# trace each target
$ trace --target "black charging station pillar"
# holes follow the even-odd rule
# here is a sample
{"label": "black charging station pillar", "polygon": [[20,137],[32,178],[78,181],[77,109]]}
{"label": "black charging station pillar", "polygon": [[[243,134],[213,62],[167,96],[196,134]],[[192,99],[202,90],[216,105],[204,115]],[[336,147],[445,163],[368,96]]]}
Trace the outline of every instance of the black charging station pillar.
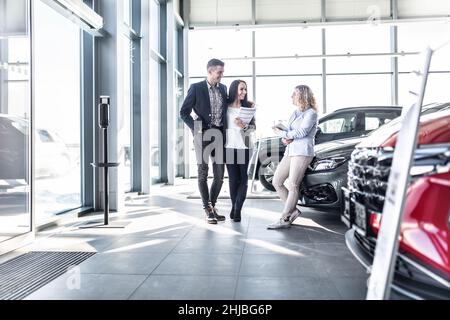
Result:
{"label": "black charging station pillar", "polygon": [[104,224],[105,226],[109,224],[109,193],[108,170],[109,167],[117,167],[120,163],[114,163],[108,162],[108,137],[107,133],[108,127],[110,123],[110,114],[109,110],[110,106],[110,96],[100,96],[100,100],[98,112],[98,124],[102,131],[103,135],[103,162],[93,163],[92,164],[94,167],[103,168],[104,172]]}

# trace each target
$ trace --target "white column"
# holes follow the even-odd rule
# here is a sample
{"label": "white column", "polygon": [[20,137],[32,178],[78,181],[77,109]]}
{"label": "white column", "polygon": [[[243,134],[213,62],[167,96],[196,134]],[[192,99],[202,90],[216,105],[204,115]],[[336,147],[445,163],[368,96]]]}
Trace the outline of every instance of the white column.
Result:
{"label": "white column", "polygon": [[176,117],[178,117],[175,111],[176,109],[175,84],[175,41],[175,28],[174,9],[173,0],[168,0],[166,6],[166,14],[167,28],[166,32],[167,48],[167,119],[167,128],[166,132],[168,145],[167,146],[167,179],[168,184],[174,184],[176,159],[175,155],[176,139]]}
{"label": "white column", "polygon": [[151,44],[150,35],[151,37],[150,28],[150,7],[149,0],[143,0],[141,3],[141,32],[142,36],[141,45],[141,169],[141,185],[142,183],[141,191],[146,194],[150,194],[151,178],[151,163],[150,130],[150,96],[149,92],[150,72],[150,42]]}

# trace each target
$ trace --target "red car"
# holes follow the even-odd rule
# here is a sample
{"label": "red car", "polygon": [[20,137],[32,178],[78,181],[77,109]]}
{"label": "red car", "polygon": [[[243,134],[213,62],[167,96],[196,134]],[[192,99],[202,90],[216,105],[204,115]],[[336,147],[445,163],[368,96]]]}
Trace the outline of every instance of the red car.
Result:
{"label": "red car", "polygon": [[[450,299],[450,111],[444,111],[421,116],[416,150],[414,156],[414,162],[410,171],[411,179],[407,192],[405,210],[400,233],[400,243],[392,289],[392,298],[433,299]],[[346,244],[356,258],[367,267],[372,265],[378,231],[382,217],[383,206],[392,159],[398,133],[401,123],[399,118],[375,131],[358,145],[352,154],[348,174],[348,188],[344,188],[345,208],[341,216],[343,222],[352,228],[346,234]]]}

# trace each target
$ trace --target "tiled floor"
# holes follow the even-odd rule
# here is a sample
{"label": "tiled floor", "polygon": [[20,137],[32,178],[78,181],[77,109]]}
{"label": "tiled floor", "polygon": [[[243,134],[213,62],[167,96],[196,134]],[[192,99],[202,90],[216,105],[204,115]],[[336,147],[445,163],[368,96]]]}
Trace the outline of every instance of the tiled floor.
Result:
{"label": "tiled floor", "polygon": [[80,229],[72,225],[37,240],[28,250],[86,250],[99,252],[79,266],[30,295],[27,299],[365,299],[367,274],[346,248],[344,241],[345,226],[340,222],[338,215],[306,209],[289,230],[266,230],[266,225],[275,220],[282,207],[280,200],[247,199],[243,213],[243,221],[234,224],[228,217],[229,201],[221,198],[217,206],[227,217],[226,221],[217,225],[207,225],[204,219],[199,200],[189,199],[174,187],[164,187],[160,193],[149,199],[138,197],[128,202],[126,214],[121,215],[118,219],[130,221],[129,225],[122,229]]}

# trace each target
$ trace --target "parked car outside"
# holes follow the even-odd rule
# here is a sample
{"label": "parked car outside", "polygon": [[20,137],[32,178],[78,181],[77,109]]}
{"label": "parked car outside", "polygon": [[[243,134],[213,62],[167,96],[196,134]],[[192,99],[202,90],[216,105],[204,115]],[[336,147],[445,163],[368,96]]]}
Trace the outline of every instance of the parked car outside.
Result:
{"label": "parked car outside", "polygon": [[[0,114],[0,180],[4,181],[9,180],[24,180],[28,179],[28,162],[30,157],[28,153],[29,137],[29,120],[20,117],[4,114]],[[35,131],[35,177],[56,176],[64,174],[71,168],[73,161],[66,145],[60,137],[56,133],[51,130],[43,128],[37,128]]]}
{"label": "parked car outside", "polygon": [[[394,292],[394,298],[429,299],[450,299],[450,129],[450,109],[429,114],[421,115],[417,145],[410,173],[411,180],[407,191],[404,216],[400,229],[400,242],[392,288]],[[348,188],[343,188],[345,208],[341,216],[342,221],[352,228],[345,234],[347,246],[360,263],[367,267],[372,265],[378,233],[380,226],[388,179],[397,137],[402,122],[397,121],[392,125],[388,125],[376,131],[357,145],[351,156],[348,173]]]}

